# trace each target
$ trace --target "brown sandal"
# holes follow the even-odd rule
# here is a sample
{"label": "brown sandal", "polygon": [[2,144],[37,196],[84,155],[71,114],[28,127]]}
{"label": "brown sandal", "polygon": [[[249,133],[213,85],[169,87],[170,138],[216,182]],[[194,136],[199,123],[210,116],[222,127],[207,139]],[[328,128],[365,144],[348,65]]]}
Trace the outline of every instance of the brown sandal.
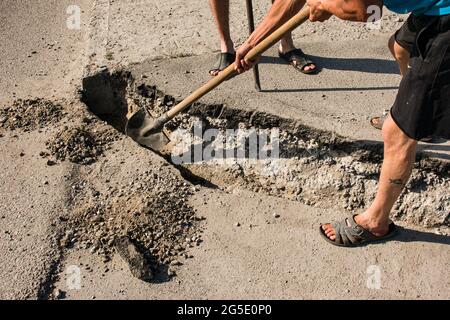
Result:
{"label": "brown sandal", "polygon": [[[290,64],[297,70],[305,74],[314,74],[318,73],[318,69],[316,65],[311,60],[307,59],[306,55],[305,54],[302,50],[298,48],[285,53],[278,52],[280,58]],[[306,70],[304,69],[308,66],[312,66],[314,64],[315,68],[310,70]]]}

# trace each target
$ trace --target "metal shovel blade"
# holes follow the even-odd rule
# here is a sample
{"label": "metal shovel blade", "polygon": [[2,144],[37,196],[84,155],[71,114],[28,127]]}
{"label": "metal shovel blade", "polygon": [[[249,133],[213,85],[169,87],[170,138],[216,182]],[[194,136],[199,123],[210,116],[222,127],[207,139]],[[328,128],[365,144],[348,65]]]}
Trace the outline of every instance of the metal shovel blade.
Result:
{"label": "metal shovel blade", "polygon": [[128,121],[126,126],[125,133],[135,141],[141,145],[145,146],[155,151],[160,152],[165,148],[170,141],[166,134],[162,130],[149,132],[148,128],[152,127],[155,121],[155,119],[149,115],[147,111],[143,109],[141,109],[133,115]]}

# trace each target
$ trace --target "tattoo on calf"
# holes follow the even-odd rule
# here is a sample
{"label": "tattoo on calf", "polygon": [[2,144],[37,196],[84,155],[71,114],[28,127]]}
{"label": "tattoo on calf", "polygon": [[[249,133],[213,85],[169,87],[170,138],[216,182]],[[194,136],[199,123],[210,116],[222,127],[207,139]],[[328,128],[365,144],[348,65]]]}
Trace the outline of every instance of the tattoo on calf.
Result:
{"label": "tattoo on calf", "polygon": [[405,185],[401,179],[389,179],[389,182],[394,185],[401,186],[399,187],[404,187]]}

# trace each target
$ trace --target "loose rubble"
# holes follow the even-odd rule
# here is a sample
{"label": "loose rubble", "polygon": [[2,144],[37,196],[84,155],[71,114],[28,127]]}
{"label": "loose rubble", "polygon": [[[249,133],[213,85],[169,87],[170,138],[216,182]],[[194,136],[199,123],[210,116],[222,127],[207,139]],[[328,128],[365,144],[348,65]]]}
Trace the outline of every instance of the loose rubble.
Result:
{"label": "loose rubble", "polygon": [[[129,175],[120,182],[109,183],[106,191],[100,192],[92,184],[84,179],[73,185],[69,195],[73,214],[64,224],[65,234],[61,241],[61,246],[65,248],[77,247],[88,250],[93,254],[99,255],[106,264],[111,260],[112,255],[116,252],[129,264],[131,272],[140,279],[159,281],[175,274],[174,268],[179,266],[180,259],[187,259],[191,256],[186,252],[189,247],[200,245],[201,238],[199,222],[203,219],[196,217],[193,209],[188,204],[187,199],[192,193],[192,186],[166,167],[144,170]],[[144,260],[138,258],[141,253]],[[96,181],[101,179],[95,176]]]}
{"label": "loose rubble", "polygon": [[11,130],[21,129],[25,131],[30,131],[45,127],[45,126],[59,122],[64,116],[63,108],[60,104],[50,101],[42,99],[33,99],[29,100],[16,100],[11,106],[4,108],[0,108],[0,128]]}
{"label": "loose rubble", "polygon": [[[91,130],[87,127],[75,127],[70,129],[66,127],[60,132],[55,135],[52,139],[47,142],[47,146],[51,154],[58,160],[62,161],[67,160],[74,163],[86,165],[91,164],[94,162],[103,154],[104,150],[108,148],[109,144],[118,138],[118,133],[112,129],[107,130],[95,131]],[[54,165],[53,160],[48,160],[47,165]]]}
{"label": "loose rubble", "polygon": [[128,237],[123,237],[116,240],[115,244],[115,248],[118,253],[127,264],[133,276],[144,281],[149,281],[153,280],[153,274],[149,266],[147,261],[142,253],[140,253],[136,246],[132,243]]}
{"label": "loose rubble", "polygon": [[[189,248],[201,245],[201,219],[195,215],[195,210],[188,205],[188,197],[198,189],[184,179],[207,186],[211,183],[228,192],[232,192],[238,187],[279,197],[283,197],[309,205],[353,211],[361,210],[372,201],[375,194],[382,155],[382,145],[368,146],[344,139],[328,132],[319,131],[271,115],[251,113],[227,108],[219,105],[211,106],[196,103],[188,113],[181,114],[167,125],[167,129],[177,135],[182,129],[190,132],[198,122],[206,128],[215,128],[222,132],[230,128],[254,129],[259,133],[268,133],[271,127],[279,128],[280,159],[265,161],[242,161],[224,164],[209,162],[176,165],[182,172],[183,178],[174,174],[169,162],[140,171],[130,172],[119,182],[105,181],[106,190],[100,190],[93,181],[104,181],[104,177],[78,177],[78,181],[72,185],[68,196],[70,204],[71,216],[63,220],[64,232],[60,242],[61,247],[68,249],[75,247],[87,250],[100,258],[107,265],[111,260],[113,254],[118,253],[128,265],[131,273],[142,280],[155,282],[164,281],[173,277],[186,260],[192,257],[188,252]],[[433,226],[444,232],[449,225],[450,197],[447,191],[450,187],[448,165],[420,158],[413,171],[412,177],[395,208],[394,218],[429,227]],[[87,165],[96,161],[114,140],[113,128],[103,131],[95,130],[88,122],[72,128],[66,128],[49,141],[48,146],[51,155],[60,161],[66,160]],[[146,108],[155,115],[161,114],[177,103],[175,99],[159,91],[154,87],[140,85],[134,90],[122,90],[127,96],[122,101],[132,100],[137,106]],[[120,105],[119,113],[123,116],[126,105]],[[281,219],[281,214],[274,211],[273,219]],[[242,225],[237,221],[234,225],[238,229]],[[220,144],[223,140],[217,139],[213,144]],[[233,148],[232,142],[225,146]]]}
{"label": "loose rubble", "polygon": [[[179,150],[175,149],[176,155],[181,155],[196,143],[203,143],[193,134],[194,126],[201,124],[203,130],[212,128],[224,133],[226,129],[253,129],[258,133],[270,134],[271,128],[279,128],[280,159],[260,161],[237,161],[225,164],[212,161],[205,161],[198,163],[186,163],[182,165],[195,179],[199,177],[228,191],[238,186],[257,192],[263,192],[301,202],[307,205],[328,208],[340,208],[347,211],[356,212],[368,206],[374,200],[382,159],[382,145],[366,145],[337,136],[332,133],[312,129],[287,119],[282,119],[272,115],[231,109],[219,105],[204,105],[197,102],[189,112],[179,115],[166,126],[168,130],[173,132],[171,139],[178,140]],[[450,221],[450,164],[424,158],[419,155],[410,180],[394,209],[393,218],[428,227],[450,227]],[[154,114],[161,114],[176,104],[175,99],[163,93],[155,87],[141,84],[133,94],[134,101]],[[210,145],[232,149],[238,146],[220,136]],[[187,146],[179,136],[191,133],[191,141]]]}

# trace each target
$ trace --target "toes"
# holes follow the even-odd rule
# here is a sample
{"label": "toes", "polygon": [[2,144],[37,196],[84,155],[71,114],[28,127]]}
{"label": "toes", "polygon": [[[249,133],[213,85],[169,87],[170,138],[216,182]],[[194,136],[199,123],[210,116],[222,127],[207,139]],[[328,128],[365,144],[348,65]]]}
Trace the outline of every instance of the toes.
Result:
{"label": "toes", "polygon": [[331,229],[329,233],[327,235],[328,238],[334,241],[336,238],[336,234],[334,229]]}
{"label": "toes", "polygon": [[333,229],[328,229],[325,233],[327,237],[330,237],[335,235],[335,233]]}
{"label": "toes", "polygon": [[381,119],[380,117],[376,117],[371,119],[372,124],[376,125],[380,125],[381,123]]}
{"label": "toes", "polygon": [[304,67],[304,71],[311,71],[316,69],[316,66],[313,64],[309,64],[311,65],[308,65]]}
{"label": "toes", "polygon": [[324,233],[329,239],[334,241],[336,238],[335,230],[334,229],[331,224],[325,224],[321,226],[321,227],[324,232]]}

